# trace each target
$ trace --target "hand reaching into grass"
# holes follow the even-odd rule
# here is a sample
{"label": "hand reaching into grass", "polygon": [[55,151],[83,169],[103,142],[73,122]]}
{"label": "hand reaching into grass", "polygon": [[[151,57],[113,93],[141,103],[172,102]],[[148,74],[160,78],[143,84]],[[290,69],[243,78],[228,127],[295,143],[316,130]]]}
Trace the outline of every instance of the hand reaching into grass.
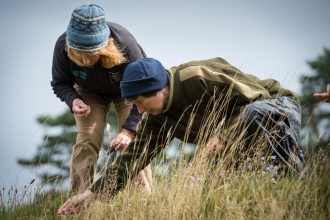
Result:
{"label": "hand reaching into grass", "polygon": [[91,202],[93,202],[95,199],[95,193],[89,190],[86,190],[84,193],[80,194],[69,199],[60,207],[57,213],[58,217],[60,218],[65,215],[76,214],[80,213],[82,211],[90,206]]}
{"label": "hand reaching into grass", "polygon": [[206,145],[206,153],[211,156],[215,156],[220,155],[220,154],[225,148],[225,146],[223,142],[219,138],[215,136],[208,141]]}
{"label": "hand reaching into grass", "polygon": [[122,152],[123,149],[126,148],[131,141],[134,135],[134,132],[130,131],[126,129],[123,129],[110,143],[110,147],[115,148],[116,151],[118,151]]}
{"label": "hand reaching into grass", "polygon": [[330,103],[330,82],[327,86],[327,92],[323,93],[316,93],[315,92],[314,97],[320,100],[321,101],[327,102]]}

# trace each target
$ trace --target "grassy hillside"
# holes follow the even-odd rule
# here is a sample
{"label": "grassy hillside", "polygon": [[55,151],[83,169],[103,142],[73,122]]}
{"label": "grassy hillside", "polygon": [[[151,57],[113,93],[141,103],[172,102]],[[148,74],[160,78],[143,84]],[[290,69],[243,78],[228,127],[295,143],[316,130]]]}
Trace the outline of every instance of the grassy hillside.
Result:
{"label": "grassy hillside", "polygon": [[[183,156],[178,160],[164,165],[170,165],[166,175],[160,175],[154,172],[154,180],[152,194],[135,191],[133,186],[128,187],[117,195],[111,203],[93,202],[90,208],[77,215],[68,216],[64,219],[152,219],[296,219],[316,219],[321,220],[330,219],[330,175],[329,158],[320,153],[306,160],[306,167],[303,178],[291,172],[281,177],[277,167],[270,167],[265,160],[254,159],[247,162],[238,167],[230,167],[225,169],[221,161],[209,161],[201,153],[190,161],[186,161],[187,155]],[[56,213],[61,204],[69,197],[68,193],[63,190],[52,190],[41,193],[42,188],[27,188],[25,192],[18,192],[14,189],[2,190],[1,195],[1,204],[0,219],[57,219]]]}

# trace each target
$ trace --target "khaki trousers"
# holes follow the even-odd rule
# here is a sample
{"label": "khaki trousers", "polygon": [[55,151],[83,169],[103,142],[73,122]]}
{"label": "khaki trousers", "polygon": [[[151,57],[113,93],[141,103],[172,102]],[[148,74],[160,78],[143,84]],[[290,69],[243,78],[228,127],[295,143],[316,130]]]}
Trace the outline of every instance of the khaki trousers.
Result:
{"label": "khaki trousers", "polygon": [[[76,85],[75,84],[75,89],[82,97],[85,104],[89,105],[91,109],[90,114],[86,117],[75,116],[77,131],[76,143],[73,147],[70,168],[70,182],[71,190],[75,192],[80,192],[85,191],[88,186],[92,184],[97,170],[97,162],[103,141],[106,122],[106,117],[110,110],[111,103],[105,101],[98,96],[87,91]],[[152,182],[151,169],[150,163],[145,169],[141,171],[133,181],[134,185],[139,185],[139,189],[150,191]],[[121,98],[113,102],[118,118],[118,127],[121,131],[121,127],[130,113],[131,105],[126,105],[123,98]]]}

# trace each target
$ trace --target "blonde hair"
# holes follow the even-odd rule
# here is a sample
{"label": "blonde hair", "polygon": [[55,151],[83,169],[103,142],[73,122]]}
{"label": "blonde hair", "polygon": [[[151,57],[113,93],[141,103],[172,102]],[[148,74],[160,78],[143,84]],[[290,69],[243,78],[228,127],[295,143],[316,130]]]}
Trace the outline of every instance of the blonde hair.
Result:
{"label": "blonde hair", "polygon": [[122,49],[118,48],[113,38],[109,38],[107,43],[104,47],[99,50],[98,50],[91,52],[78,51],[71,48],[67,45],[66,44],[66,49],[68,53],[68,57],[79,66],[86,66],[83,62],[81,58],[80,59],[81,55],[89,55],[87,54],[95,55],[99,55],[100,57],[99,61],[102,66],[106,68],[111,68],[117,65],[119,65],[123,63],[128,62],[127,58],[125,57],[123,52]]}

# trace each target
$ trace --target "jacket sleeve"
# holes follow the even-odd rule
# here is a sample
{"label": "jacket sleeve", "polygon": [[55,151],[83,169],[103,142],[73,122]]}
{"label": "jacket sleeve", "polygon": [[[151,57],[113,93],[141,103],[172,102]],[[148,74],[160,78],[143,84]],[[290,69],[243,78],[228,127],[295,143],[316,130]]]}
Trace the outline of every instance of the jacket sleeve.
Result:
{"label": "jacket sleeve", "polygon": [[110,27],[111,33],[110,37],[112,37],[115,41],[118,47],[122,49],[125,55],[125,56],[129,61],[130,62],[138,60],[144,58],[148,57],[147,56],[145,52],[132,33],[122,26],[116,23],[112,22],[107,22],[109,29]]}
{"label": "jacket sleeve", "polygon": [[128,37],[128,35],[126,39],[124,39],[128,42],[123,42],[119,43],[122,45],[120,47],[124,49],[124,52],[130,63],[131,62],[148,57],[140,45],[138,44],[133,36]]}
{"label": "jacket sleeve", "polygon": [[123,123],[122,128],[124,128],[128,130],[134,131],[134,132],[136,131],[136,127],[137,125],[140,121],[142,116],[138,112],[136,105],[133,105],[133,106],[130,111],[130,113],[124,124]]}
{"label": "jacket sleeve", "polygon": [[143,58],[147,58],[147,56],[143,49],[140,45],[138,45],[141,51],[141,53],[143,57]]}
{"label": "jacket sleeve", "polygon": [[50,83],[55,95],[62,101],[66,103],[72,112],[72,103],[75,98],[79,98],[82,99],[76,91],[73,86],[75,82],[74,78],[70,70],[70,61],[65,50],[65,34],[61,35],[55,45],[53,56],[52,71],[52,80]]}
{"label": "jacket sleeve", "polygon": [[129,42],[127,46],[124,46],[125,55],[126,54],[127,54],[130,61],[135,61],[141,59],[148,57],[147,56],[142,47],[136,42],[134,38],[131,39],[134,41]]}
{"label": "jacket sleeve", "polygon": [[[136,42],[133,36],[131,36],[132,41],[126,46],[124,46],[125,50],[124,48],[125,54],[129,57],[127,57],[130,61],[134,61],[146,57],[146,55],[144,51],[140,45]],[[141,116],[138,112],[136,105],[133,105],[133,106],[128,117],[125,122],[121,127],[132,131],[136,131],[136,127],[140,120],[141,120]]]}
{"label": "jacket sleeve", "polygon": [[141,122],[138,124],[137,129],[136,137],[124,150],[108,168],[103,172],[101,177],[95,181],[92,185],[87,188],[96,193],[101,201],[108,202],[121,190],[125,187],[128,179],[132,179],[151,162],[153,158],[163,150],[171,140],[167,140],[162,124],[151,117],[150,119],[147,113],[143,114]]}
{"label": "jacket sleeve", "polygon": [[[129,62],[135,61],[147,57],[146,53],[143,49],[139,44],[135,38],[127,29],[120,25],[112,22],[107,22],[108,25],[111,31],[111,33],[110,37],[112,37],[115,41],[118,47],[122,49],[125,55]],[[122,127],[123,128],[133,131],[136,131],[136,127],[140,120],[141,120],[141,116],[138,112],[137,108],[134,104],[133,106],[128,117]]]}

